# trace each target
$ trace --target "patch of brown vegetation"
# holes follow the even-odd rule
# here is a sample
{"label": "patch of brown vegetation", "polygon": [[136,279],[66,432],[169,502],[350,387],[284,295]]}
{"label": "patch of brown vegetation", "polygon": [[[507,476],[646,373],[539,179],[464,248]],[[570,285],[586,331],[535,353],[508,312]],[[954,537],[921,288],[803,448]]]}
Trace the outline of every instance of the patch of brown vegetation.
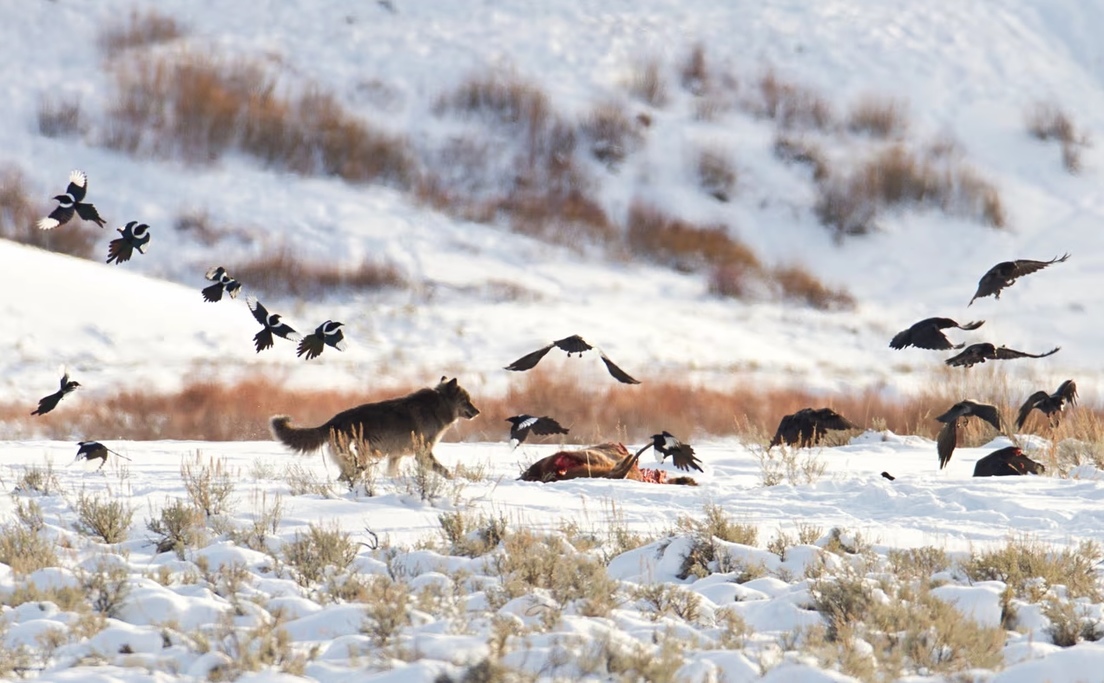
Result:
{"label": "patch of brown vegetation", "polygon": [[876,95],[867,95],[856,102],[848,112],[847,127],[851,132],[866,134],[876,138],[885,138],[901,136],[907,132],[909,125],[905,103],[893,98]]}
{"label": "patch of brown vegetation", "polygon": [[176,20],[155,10],[139,11],[133,8],[126,18],[108,25],[99,32],[97,43],[100,49],[109,60],[127,50],[138,47],[146,47],[157,44],[169,42],[185,35],[187,31]]}
{"label": "patch of brown vegetation", "polygon": [[783,79],[773,68],[768,68],[760,76],[756,84],[755,98],[748,104],[748,108],[757,115],[772,119],[783,129],[803,128],[821,130],[827,130],[835,125],[835,113],[826,98],[817,91],[809,87]]}
{"label": "patch of brown vegetation", "polygon": [[286,96],[278,91],[276,79],[262,63],[241,59],[227,59],[195,54],[177,56],[155,56],[118,63],[113,72],[117,92],[108,115],[107,146],[130,153],[179,157],[194,163],[208,163],[233,150],[246,153],[270,167],[304,175],[335,175],[352,182],[381,182],[409,188],[419,172],[408,141],[383,132],[347,111],[333,95],[312,87]]}
{"label": "patch of brown vegetation", "polygon": [[386,262],[362,261],[353,265],[324,263],[302,259],[285,245],[246,262],[227,265],[229,269],[240,282],[247,283],[250,288],[271,296],[286,295],[303,298],[307,298],[336,291],[359,291],[406,287],[408,283],[406,276],[393,264]]}
{"label": "patch of brown vegetation", "polygon": [[[592,444],[607,440],[641,443],[662,428],[684,439],[735,435],[765,443],[783,416],[808,406],[830,406],[859,426],[933,438],[941,425],[933,419],[965,396],[1005,407],[1002,418],[1009,425],[1022,398],[1013,394],[1006,379],[995,371],[980,367],[970,380],[948,368],[937,371],[929,392],[909,397],[889,399],[876,389],[827,395],[794,388],[763,388],[753,379],[734,383],[734,389],[721,390],[670,380],[649,381],[629,389],[610,381],[602,369],[593,370],[601,380],[575,379],[538,367],[521,375],[503,395],[472,397],[482,413],[477,419],[458,423],[445,434],[445,441],[508,441],[507,417],[523,412],[552,415],[571,432],[546,438],[554,443]],[[166,393],[129,390],[83,402],[40,418],[30,416],[31,404],[0,402],[0,419],[11,438],[71,439],[74,435],[110,434],[112,438],[143,440],[158,439],[233,440],[269,439],[268,420],[272,415],[293,412],[297,422],[305,425],[320,424],[340,411],[363,403],[403,395],[422,386],[402,385],[362,392],[317,391],[288,388],[280,379],[258,377],[233,383],[191,382],[179,391]],[[1057,436],[1103,442],[1104,409],[1079,403]],[[975,447],[990,441],[996,433],[981,420],[969,420],[959,429],[960,447]]]}
{"label": "patch of brown vegetation", "polygon": [[1061,146],[1063,166],[1070,174],[1078,174],[1081,169],[1081,150],[1090,145],[1090,139],[1087,133],[1079,130],[1068,113],[1055,104],[1048,102],[1038,102],[1029,108],[1025,116],[1029,134],[1042,141],[1055,140]]}
{"label": "patch of brown vegetation", "polygon": [[840,236],[866,234],[876,229],[875,220],[886,209],[908,205],[976,219],[994,228],[1003,228],[1006,223],[1006,215],[996,187],[984,179],[968,166],[919,155],[899,144],[880,150],[843,176],[832,173],[819,186],[819,197],[815,208],[818,218]]}

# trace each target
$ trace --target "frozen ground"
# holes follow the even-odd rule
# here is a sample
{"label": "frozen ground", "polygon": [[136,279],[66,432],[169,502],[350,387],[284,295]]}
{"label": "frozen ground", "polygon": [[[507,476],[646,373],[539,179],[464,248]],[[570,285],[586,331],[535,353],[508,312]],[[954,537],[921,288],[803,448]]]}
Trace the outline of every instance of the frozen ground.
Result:
{"label": "frozen ground", "polygon": [[[868,432],[846,446],[802,452],[827,464],[826,474],[816,482],[762,486],[758,461],[750,449],[731,441],[695,444],[706,469],[695,488],[593,480],[541,484],[516,481],[520,467],[552,451],[553,447],[524,444],[514,452],[505,443],[443,444],[437,453],[444,464],[485,468],[486,478],[447,487],[440,498],[423,502],[404,480],[379,479],[374,498],[334,488],[335,496],[291,495],[284,471],[294,463],[331,482],[335,474],[321,456],[293,456],[272,442],[105,442],[131,461],[112,458],[101,473],[85,461],[71,464],[75,445],[61,442],[0,443],[0,477],[10,491],[29,467],[52,463],[60,493],[19,492],[0,501],[0,513],[9,517],[17,500],[36,502],[44,511],[45,534],[56,540],[62,566],[19,577],[0,565],[0,596],[33,584],[41,588],[75,583],[79,572],[108,561],[124,568],[128,593],[97,634],[78,636],[75,615],[43,602],[1,608],[6,628],[0,641],[11,653],[27,645],[39,680],[156,681],[173,671],[173,680],[202,680],[222,659],[197,645],[205,634],[217,651],[234,651],[217,617],[236,610],[232,629],[243,644],[248,630],[274,623],[278,607],[294,653],[316,651],[303,674],[320,681],[368,680],[432,681],[441,672],[454,674],[487,656],[493,618],[507,616],[530,630],[508,642],[506,664],[563,681],[580,677],[571,663],[586,647],[575,638],[584,633],[654,648],[653,634],[699,638],[684,654],[678,681],[740,681],[777,680],[845,680],[799,666],[800,660],[777,651],[780,639],[798,627],[824,623],[812,608],[804,567],[820,558],[837,568],[843,560],[815,546],[792,546],[783,559],[763,548],[779,531],[795,537],[800,524],[822,529],[821,546],[834,526],[848,539],[862,538],[882,558],[888,550],[933,545],[959,558],[1023,535],[1059,549],[1098,537],[1104,521],[1104,477],[1092,467],[1082,467],[1069,479],[1048,477],[970,478],[975,459],[1008,443],[1002,438],[981,448],[957,450],[947,470],[936,472],[931,440]],[[682,516],[699,519],[706,504],[716,504],[735,521],[758,528],[758,547],[721,544],[736,566],[763,565],[765,575],[749,582],[737,573],[714,573],[700,580],[676,578],[690,537],[677,535],[670,545],[653,543],[610,559],[607,570],[627,593],[640,584],[670,583],[698,594],[703,602],[700,617],[650,619],[644,604],[626,598],[608,618],[587,619],[568,604],[563,621],[541,628],[538,605],[550,600],[543,590],[496,607],[487,603],[493,580],[486,560],[452,557],[419,547],[420,540],[440,549],[440,513],[458,511],[507,519],[509,528],[555,533],[568,522],[600,535],[613,518],[633,532],[660,537]],[[359,546],[351,571],[363,577],[395,571],[416,593],[428,583],[460,581],[459,607],[445,615],[416,612],[413,624],[400,630],[397,649],[415,653],[402,661],[375,654],[364,626],[368,605],[327,599],[321,586],[297,584],[290,564],[276,561],[310,524],[347,531],[355,542],[371,543],[370,528],[396,555]],[[207,464],[220,459],[236,485],[221,525],[247,527],[263,506],[281,505],[282,515],[262,554],[215,534],[179,559],[171,552],[156,554],[153,534],[144,527],[167,503],[188,498],[181,479],[181,465]],[[1038,605],[1021,604],[1017,632],[1009,632],[1000,672],[975,671],[978,681],[1084,680],[1067,674],[1101,664],[1104,652],[1095,642],[1064,649],[1052,645]],[[73,500],[80,494],[125,502],[137,512],[126,541],[108,546],[74,531]],[[1000,624],[1000,582],[971,583],[952,569],[936,593],[986,625]],[[731,607],[752,627],[745,646],[735,650],[718,645],[720,614]],[[236,589],[199,579],[203,560],[211,573],[236,562],[246,570]],[[269,681],[301,680],[267,670],[240,680]],[[1087,619],[1104,619],[1104,604],[1080,604]],[[878,476],[885,469],[898,477],[893,483]],[[573,654],[555,666],[556,651]],[[1062,586],[1043,586],[1054,596]],[[944,680],[936,676],[906,680]]]}

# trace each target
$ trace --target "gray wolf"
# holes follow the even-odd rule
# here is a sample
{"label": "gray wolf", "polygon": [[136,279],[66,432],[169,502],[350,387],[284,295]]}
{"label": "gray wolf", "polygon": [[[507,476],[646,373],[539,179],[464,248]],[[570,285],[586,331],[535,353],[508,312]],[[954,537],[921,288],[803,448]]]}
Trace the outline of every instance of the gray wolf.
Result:
{"label": "gray wolf", "polygon": [[408,395],[365,404],[340,412],[321,426],[306,428],[292,426],[290,417],[283,415],[271,418],[271,429],[275,438],[299,453],[311,453],[326,445],[331,459],[343,473],[342,478],[351,478],[351,473],[362,471],[373,461],[387,457],[389,476],[398,475],[400,461],[404,456],[413,455],[443,476],[450,477],[448,470],[436,460],[432,451],[446,430],[461,418],[472,419],[480,412],[473,404],[467,391],[457,384],[457,380],[443,377],[437,387],[420,389]]}

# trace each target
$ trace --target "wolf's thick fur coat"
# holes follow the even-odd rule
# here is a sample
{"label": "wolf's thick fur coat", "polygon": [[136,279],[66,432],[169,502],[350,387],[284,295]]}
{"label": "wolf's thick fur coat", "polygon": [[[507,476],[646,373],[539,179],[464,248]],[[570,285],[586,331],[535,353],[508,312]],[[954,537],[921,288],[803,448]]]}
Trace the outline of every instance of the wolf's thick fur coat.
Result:
{"label": "wolf's thick fur coat", "polygon": [[388,475],[398,475],[401,458],[411,455],[421,458],[437,472],[446,476],[451,473],[434,458],[433,449],[447,429],[461,418],[471,419],[479,414],[467,391],[458,385],[457,380],[442,378],[437,387],[421,389],[405,396],[364,404],[339,413],[321,426],[306,428],[292,426],[290,417],[283,415],[271,418],[271,429],[274,437],[293,450],[302,453],[312,453],[326,444],[330,459],[344,473],[364,470],[372,461],[388,457]]}

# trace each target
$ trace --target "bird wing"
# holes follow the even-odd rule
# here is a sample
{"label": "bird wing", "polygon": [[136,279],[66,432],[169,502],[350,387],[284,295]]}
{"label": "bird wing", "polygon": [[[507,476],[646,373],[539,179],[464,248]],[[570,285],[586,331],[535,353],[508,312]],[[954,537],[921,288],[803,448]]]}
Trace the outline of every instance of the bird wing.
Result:
{"label": "bird wing", "polygon": [[76,212],[81,219],[87,221],[94,222],[103,228],[106,222],[98,213],[93,204],[80,203],[79,201],[74,206]]}
{"label": "bird wing", "polygon": [[303,338],[298,332],[286,323],[281,322],[279,325],[270,328],[273,333],[278,336],[291,341],[299,341]]}
{"label": "bird wing", "polygon": [[120,264],[127,261],[132,257],[133,251],[132,245],[125,238],[117,238],[109,242],[107,263],[113,263]]}
{"label": "bird wing", "polygon": [[581,353],[595,348],[578,335],[573,335],[553,342],[553,345],[568,353]]}
{"label": "bird wing", "polygon": [[216,281],[220,280],[222,275],[226,273],[225,269],[220,266],[213,266],[206,271],[205,276],[206,279],[212,281]]}
{"label": "bird wing", "polygon": [[68,186],[66,192],[73,198],[75,202],[81,202],[84,198],[87,192],[88,182],[86,174],[80,170],[75,170],[70,173]]}
{"label": "bird wing", "polygon": [[527,354],[516,360],[509,365],[504,369],[515,371],[524,371],[532,368],[556,345],[553,343]]}
{"label": "bird wing", "polygon": [[910,345],[911,329],[910,327],[909,329],[903,330],[894,335],[889,344],[889,347],[898,350],[902,349]]}
{"label": "bird wing", "polygon": [[1018,429],[1022,429],[1025,422],[1030,413],[1037,405],[1040,401],[1049,398],[1048,394],[1044,391],[1040,390],[1033,393],[1024,403],[1020,408],[1017,416],[1016,425]]}
{"label": "bird wing", "polygon": [[985,323],[984,319],[979,321],[972,321],[964,324],[958,325],[960,324],[953,325],[960,329],[968,331],[972,331],[977,329],[981,327]]}
{"label": "bird wing", "polygon": [[1009,275],[1009,279],[1016,278],[1038,271],[1052,264],[1066,261],[1071,254],[1067,253],[1060,257],[1056,257],[1048,261],[1040,261],[1036,260],[1020,259],[1013,262],[1013,267]]}
{"label": "bird wing", "polygon": [[700,461],[695,455],[694,449],[688,444],[680,442],[672,452],[673,462],[676,468],[686,471],[692,468],[700,472],[705,472],[700,465]]}
{"label": "bird wing", "polygon": [[42,230],[50,230],[66,223],[72,218],[74,211],[74,207],[63,207],[59,206],[52,211],[46,218],[40,219],[35,226]]}
{"label": "bird wing", "polygon": [[979,362],[981,358],[981,354],[979,352],[978,345],[970,345],[960,353],[945,360],[945,364],[953,367],[964,366],[968,367]]}
{"label": "bird wing", "polygon": [[232,299],[236,298],[241,288],[241,284],[237,281],[231,278],[225,283],[224,287],[226,292]]}
{"label": "bird wing", "polygon": [[623,383],[630,384],[639,384],[640,382],[629,375],[615,364],[603,353],[600,356],[608,371],[614,378]]}
{"label": "bird wing", "polygon": [[945,423],[951,422],[956,420],[969,412],[969,406],[964,402],[958,402],[941,415],[934,418],[938,421]]}
{"label": "bird wing", "polygon": [[223,293],[223,285],[220,283],[216,283],[202,289],[201,292],[205,301],[210,302],[216,302],[221,300]]}
{"label": "bird wing", "polygon": [[335,332],[328,336],[335,341],[329,341],[330,345],[339,351],[345,351],[347,348],[347,343],[343,331],[339,329]]}
{"label": "bird wing", "polygon": [[993,356],[994,359],[1012,359],[1025,357],[1036,358],[1040,358],[1052,355],[1061,349],[1058,346],[1051,350],[1041,354],[1033,354],[1012,349],[1003,346],[996,349]]}
{"label": "bird wing", "polygon": [[936,443],[940,469],[944,469],[950,460],[957,443],[957,431],[958,419],[946,423],[937,435]]}
{"label": "bird wing", "polygon": [[988,404],[982,404],[976,403],[971,406],[971,415],[981,418],[990,424],[999,431],[1002,431],[1001,422],[999,412],[996,406]]}
{"label": "bird wing", "polygon": [[305,356],[306,360],[313,359],[321,354],[325,345],[323,338],[318,333],[313,333],[305,336],[301,339],[297,348],[297,356]]}
{"label": "bird wing", "polygon": [[246,300],[246,304],[256,321],[267,328],[269,327],[268,323],[269,313],[267,309],[263,306],[255,296],[249,296]]}
{"label": "bird wing", "polygon": [[529,420],[522,424],[529,424],[529,427],[533,433],[539,435],[562,434],[566,434],[569,430],[561,426],[555,419],[545,416],[533,419],[531,425]]}
{"label": "bird wing", "polygon": [[799,430],[798,419],[795,414],[783,416],[780,421],[775,434],[768,446],[772,447],[783,443],[790,444],[797,442]]}
{"label": "bird wing", "polygon": [[955,347],[936,324],[931,324],[914,329],[911,338],[912,345],[922,349],[939,350],[947,350]]}

